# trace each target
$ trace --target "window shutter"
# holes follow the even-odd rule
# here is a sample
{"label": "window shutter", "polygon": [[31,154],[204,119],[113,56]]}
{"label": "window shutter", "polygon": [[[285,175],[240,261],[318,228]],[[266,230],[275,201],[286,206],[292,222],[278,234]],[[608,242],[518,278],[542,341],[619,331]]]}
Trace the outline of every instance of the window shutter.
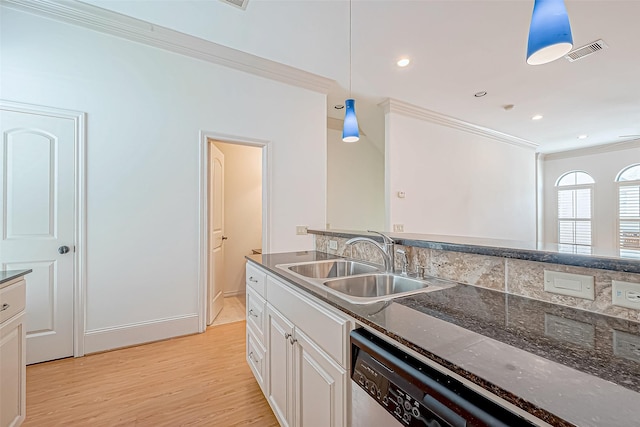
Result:
{"label": "window shutter", "polygon": [[636,258],[640,258],[640,184],[632,185],[625,185],[621,184],[619,188],[619,226],[620,256],[628,256]]}

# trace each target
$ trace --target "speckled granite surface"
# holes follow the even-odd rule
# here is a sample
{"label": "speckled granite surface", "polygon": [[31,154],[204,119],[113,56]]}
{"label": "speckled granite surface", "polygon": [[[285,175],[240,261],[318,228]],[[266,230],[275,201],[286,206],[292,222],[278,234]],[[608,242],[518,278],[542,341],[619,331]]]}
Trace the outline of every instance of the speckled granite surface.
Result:
{"label": "speckled granite surface", "polygon": [[[640,273],[640,259],[621,258],[614,252],[594,247],[591,255],[574,254],[559,251],[557,245],[532,242],[526,242],[455,236],[447,236],[401,233],[390,233],[397,244],[406,246],[499,257],[575,266],[635,273]],[[366,232],[339,230],[308,230],[309,234],[347,238],[358,236],[366,236],[378,240],[382,240],[377,236]]]}
{"label": "speckled granite surface", "polygon": [[293,253],[256,255],[247,258],[302,290],[311,294],[348,314],[367,327],[377,330],[545,421],[556,426],[615,427],[636,426],[640,416],[640,323],[607,316],[474,286],[460,284],[452,288],[368,305],[354,305],[275,266],[282,264],[336,258],[326,253],[310,251]]}
{"label": "speckled granite surface", "polygon": [[10,281],[14,279],[25,275],[31,272],[32,272],[31,268],[26,270],[14,270],[0,271],[0,284],[2,284]]}

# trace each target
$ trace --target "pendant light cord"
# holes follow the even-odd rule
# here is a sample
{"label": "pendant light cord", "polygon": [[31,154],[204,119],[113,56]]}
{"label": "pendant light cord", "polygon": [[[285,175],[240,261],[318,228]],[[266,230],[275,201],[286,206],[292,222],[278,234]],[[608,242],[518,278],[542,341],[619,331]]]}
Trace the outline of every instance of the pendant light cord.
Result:
{"label": "pendant light cord", "polygon": [[352,0],[349,0],[349,98],[353,97],[352,96]]}

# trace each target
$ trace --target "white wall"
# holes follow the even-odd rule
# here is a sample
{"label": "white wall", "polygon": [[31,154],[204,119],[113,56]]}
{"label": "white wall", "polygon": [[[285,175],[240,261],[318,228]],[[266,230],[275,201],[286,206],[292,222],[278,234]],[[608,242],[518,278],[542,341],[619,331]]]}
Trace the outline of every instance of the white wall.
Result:
{"label": "white wall", "polygon": [[[525,241],[535,241],[536,213],[535,153],[533,149],[521,147],[404,115],[392,111],[386,114],[386,147],[387,155],[386,178],[388,205],[387,229],[392,229],[392,224],[403,224],[405,232],[479,237]],[[397,198],[397,191],[405,191],[406,199]]]}
{"label": "white wall", "polygon": [[606,149],[577,150],[547,155],[542,159],[543,179],[543,205],[544,241],[557,243],[557,196],[555,184],[559,177],[569,171],[578,170],[586,172],[592,176],[595,181],[592,197],[593,203],[592,244],[599,249],[610,250],[617,250],[617,187],[615,180],[619,172],[626,167],[640,162],[640,142],[635,141],[622,145],[614,145]]}
{"label": "white wall", "polygon": [[[198,306],[198,171],[199,130],[270,141],[271,159],[271,203],[269,252],[313,249],[313,236],[295,236],[295,225],[302,224],[320,228],[325,225],[326,185],[326,95],[320,94],[77,27],[38,17],[3,7],[1,19],[1,96],[6,100],[77,110],[87,112],[87,265],[86,326],[90,335],[99,332],[112,335],[111,345],[145,341],[145,336],[122,338],[132,327],[157,324],[166,330],[165,334],[195,332]],[[187,326],[170,332],[163,320],[169,322],[187,320]],[[86,351],[100,350],[100,346],[93,339]]]}
{"label": "white wall", "polygon": [[384,153],[371,142],[368,136],[361,135],[360,141],[353,143],[343,143],[341,130],[328,129],[327,186],[327,222],[331,229],[364,230],[370,229],[379,230],[384,229]]}
{"label": "white wall", "polygon": [[224,294],[227,296],[245,293],[245,256],[252,254],[252,249],[262,249],[262,148],[217,142],[214,144],[224,153],[224,235],[228,237],[224,242]]}

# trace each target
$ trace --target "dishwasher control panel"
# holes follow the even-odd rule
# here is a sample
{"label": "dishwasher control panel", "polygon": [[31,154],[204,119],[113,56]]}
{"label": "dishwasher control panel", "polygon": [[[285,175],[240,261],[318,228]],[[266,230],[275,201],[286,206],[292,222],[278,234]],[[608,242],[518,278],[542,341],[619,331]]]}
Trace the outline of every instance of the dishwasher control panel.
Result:
{"label": "dishwasher control panel", "polygon": [[352,372],[352,379],[385,409],[404,425],[412,427],[452,427],[465,426],[464,420],[460,419],[460,423],[449,423],[424,407],[417,398],[420,392],[411,394],[390,380],[389,376],[385,375],[385,371],[390,370],[366,353],[360,353],[355,364],[355,368]]}
{"label": "dishwasher control panel", "polygon": [[[393,345],[363,329],[356,329],[350,333],[351,345],[351,375],[354,387],[362,387],[372,399],[371,403],[377,404],[399,421],[400,425],[415,427],[532,427],[537,425],[509,410],[495,400],[481,395],[458,380],[420,361]],[[356,410],[352,415],[352,420],[357,420],[359,416]],[[366,397],[356,390],[360,396]]]}

